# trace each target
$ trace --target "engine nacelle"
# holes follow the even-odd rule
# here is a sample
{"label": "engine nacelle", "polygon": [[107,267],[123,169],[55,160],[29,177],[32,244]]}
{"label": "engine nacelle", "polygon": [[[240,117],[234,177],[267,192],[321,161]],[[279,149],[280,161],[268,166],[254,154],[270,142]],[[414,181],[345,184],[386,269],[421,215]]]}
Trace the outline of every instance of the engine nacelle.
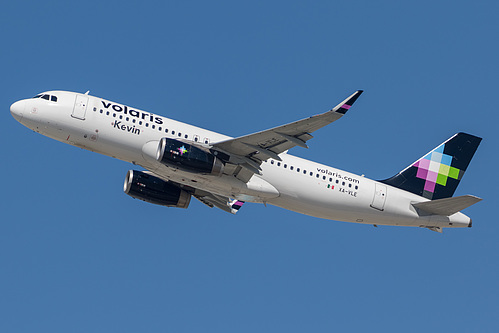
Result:
{"label": "engine nacelle", "polygon": [[164,206],[171,207],[186,208],[189,206],[191,195],[187,192],[169,182],[163,180],[159,178],[140,171],[133,170],[129,170],[126,176],[124,184],[124,192],[134,198],[151,203]]}
{"label": "engine nacelle", "polygon": [[162,138],[158,146],[157,159],[161,163],[179,168],[191,172],[221,176],[224,169],[224,165],[222,161],[212,154],[209,150],[205,150],[199,147],[173,139],[167,138]]}

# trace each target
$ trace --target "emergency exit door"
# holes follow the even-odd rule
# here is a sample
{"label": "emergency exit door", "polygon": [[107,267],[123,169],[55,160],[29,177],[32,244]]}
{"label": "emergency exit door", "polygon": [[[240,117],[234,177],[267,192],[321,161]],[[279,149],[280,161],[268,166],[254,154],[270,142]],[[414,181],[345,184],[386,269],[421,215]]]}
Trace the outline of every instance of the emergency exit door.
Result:
{"label": "emergency exit door", "polygon": [[85,117],[88,101],[88,96],[84,95],[76,95],[76,98],[72,114],[72,117],[83,120],[85,119]]}

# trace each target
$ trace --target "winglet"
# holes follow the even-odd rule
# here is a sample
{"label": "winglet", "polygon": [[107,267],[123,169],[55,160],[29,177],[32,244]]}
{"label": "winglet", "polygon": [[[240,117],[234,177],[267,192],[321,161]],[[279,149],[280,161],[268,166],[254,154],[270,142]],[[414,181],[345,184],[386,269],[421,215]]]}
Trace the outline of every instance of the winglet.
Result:
{"label": "winglet", "polygon": [[235,199],[227,203],[230,208],[231,208],[231,212],[232,214],[236,214],[242,206],[244,203],[244,201],[240,201]]}
{"label": "winglet", "polygon": [[345,114],[353,104],[363,92],[363,90],[358,90],[342,102],[338,104],[335,108],[332,109],[332,111],[343,114]]}

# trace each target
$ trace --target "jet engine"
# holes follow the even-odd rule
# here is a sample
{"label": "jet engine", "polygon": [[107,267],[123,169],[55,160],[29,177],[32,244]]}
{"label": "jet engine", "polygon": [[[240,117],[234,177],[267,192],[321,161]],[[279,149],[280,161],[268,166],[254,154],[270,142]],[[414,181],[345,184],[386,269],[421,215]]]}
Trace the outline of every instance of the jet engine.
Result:
{"label": "jet engine", "polygon": [[134,170],[129,170],[126,176],[124,184],[124,192],[131,197],[155,204],[170,207],[186,208],[189,206],[191,195],[177,186],[169,182],[163,180],[159,178],[143,172]]}
{"label": "jet engine", "polygon": [[185,143],[174,139],[166,138],[162,138],[159,144],[157,154],[157,160],[166,165],[172,166],[191,172],[221,176],[224,169],[224,163],[211,152],[200,147]]}

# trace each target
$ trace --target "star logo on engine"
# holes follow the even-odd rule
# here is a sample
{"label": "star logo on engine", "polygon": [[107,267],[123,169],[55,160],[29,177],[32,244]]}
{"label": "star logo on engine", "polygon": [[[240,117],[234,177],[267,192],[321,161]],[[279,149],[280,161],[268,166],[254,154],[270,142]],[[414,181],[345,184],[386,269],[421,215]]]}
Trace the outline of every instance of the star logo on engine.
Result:
{"label": "star logo on engine", "polygon": [[178,147],[178,151],[179,151],[181,156],[187,152],[187,149],[183,146],[179,148]]}

